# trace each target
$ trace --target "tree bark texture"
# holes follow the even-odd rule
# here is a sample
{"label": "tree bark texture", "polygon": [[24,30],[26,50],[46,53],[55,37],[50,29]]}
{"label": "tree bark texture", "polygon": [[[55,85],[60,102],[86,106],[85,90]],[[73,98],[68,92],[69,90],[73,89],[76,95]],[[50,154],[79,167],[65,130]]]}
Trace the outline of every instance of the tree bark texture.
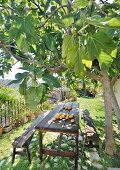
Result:
{"label": "tree bark texture", "polygon": [[113,134],[112,119],[112,98],[110,84],[109,78],[107,72],[104,71],[102,75],[103,75],[102,79],[103,91],[104,100],[105,112],[105,149],[107,154],[112,155],[116,154],[115,141],[114,143]]}
{"label": "tree bark texture", "polygon": [[112,103],[115,114],[118,124],[118,128],[120,131],[120,109],[115,95],[113,90],[113,86],[111,84],[111,91],[112,99]]}

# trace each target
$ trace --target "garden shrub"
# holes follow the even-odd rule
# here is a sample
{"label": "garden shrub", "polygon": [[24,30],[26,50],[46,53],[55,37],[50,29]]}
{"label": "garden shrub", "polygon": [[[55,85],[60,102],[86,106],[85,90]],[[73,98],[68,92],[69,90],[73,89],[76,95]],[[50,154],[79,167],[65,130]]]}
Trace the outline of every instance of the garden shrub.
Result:
{"label": "garden shrub", "polygon": [[9,101],[18,100],[20,96],[19,96],[18,92],[14,89],[10,88],[0,85],[0,101],[3,103],[7,101]]}

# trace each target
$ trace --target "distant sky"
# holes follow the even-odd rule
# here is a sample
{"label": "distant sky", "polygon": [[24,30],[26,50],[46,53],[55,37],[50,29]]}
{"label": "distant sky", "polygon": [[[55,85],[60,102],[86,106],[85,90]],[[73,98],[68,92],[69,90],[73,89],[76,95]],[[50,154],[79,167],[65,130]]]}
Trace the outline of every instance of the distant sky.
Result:
{"label": "distant sky", "polygon": [[21,65],[20,66],[20,62],[17,62],[12,68],[12,70],[8,73],[10,74],[5,74],[4,79],[15,79],[15,74],[19,72],[25,72],[22,70],[18,69]]}

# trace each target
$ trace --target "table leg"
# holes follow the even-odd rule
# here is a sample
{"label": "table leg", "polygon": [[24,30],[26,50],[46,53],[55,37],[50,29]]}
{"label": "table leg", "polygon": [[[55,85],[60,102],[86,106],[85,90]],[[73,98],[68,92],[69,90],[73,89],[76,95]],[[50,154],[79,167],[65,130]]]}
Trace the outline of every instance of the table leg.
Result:
{"label": "table leg", "polygon": [[41,163],[42,161],[42,153],[43,155],[42,150],[42,132],[43,131],[39,130],[39,156]]}
{"label": "table leg", "polygon": [[78,168],[78,155],[79,151],[78,142],[78,134],[76,134],[75,139],[76,146],[75,151],[76,155],[75,153],[75,170],[79,169]]}

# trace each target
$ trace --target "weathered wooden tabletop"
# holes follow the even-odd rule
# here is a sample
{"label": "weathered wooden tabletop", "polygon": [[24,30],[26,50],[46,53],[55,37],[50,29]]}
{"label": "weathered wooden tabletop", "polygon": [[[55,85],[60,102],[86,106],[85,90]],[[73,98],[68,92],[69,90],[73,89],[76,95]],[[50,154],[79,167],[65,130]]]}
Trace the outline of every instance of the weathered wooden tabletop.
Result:
{"label": "weathered wooden tabletop", "polygon": [[[79,125],[79,103],[75,102],[69,102],[67,103],[63,103],[58,105],[52,110],[50,112],[41,114],[39,122],[36,127],[36,129],[38,129],[44,131],[44,130],[47,131],[57,132],[64,133],[70,133],[74,134],[78,133]],[[74,118],[75,122],[73,123],[71,123],[71,119],[67,120],[63,119],[64,120],[59,120],[55,121],[52,119],[54,119],[56,114],[58,114],[59,113],[63,113],[74,114]],[[66,110],[65,107],[67,106],[71,106],[73,108],[70,110]]]}

